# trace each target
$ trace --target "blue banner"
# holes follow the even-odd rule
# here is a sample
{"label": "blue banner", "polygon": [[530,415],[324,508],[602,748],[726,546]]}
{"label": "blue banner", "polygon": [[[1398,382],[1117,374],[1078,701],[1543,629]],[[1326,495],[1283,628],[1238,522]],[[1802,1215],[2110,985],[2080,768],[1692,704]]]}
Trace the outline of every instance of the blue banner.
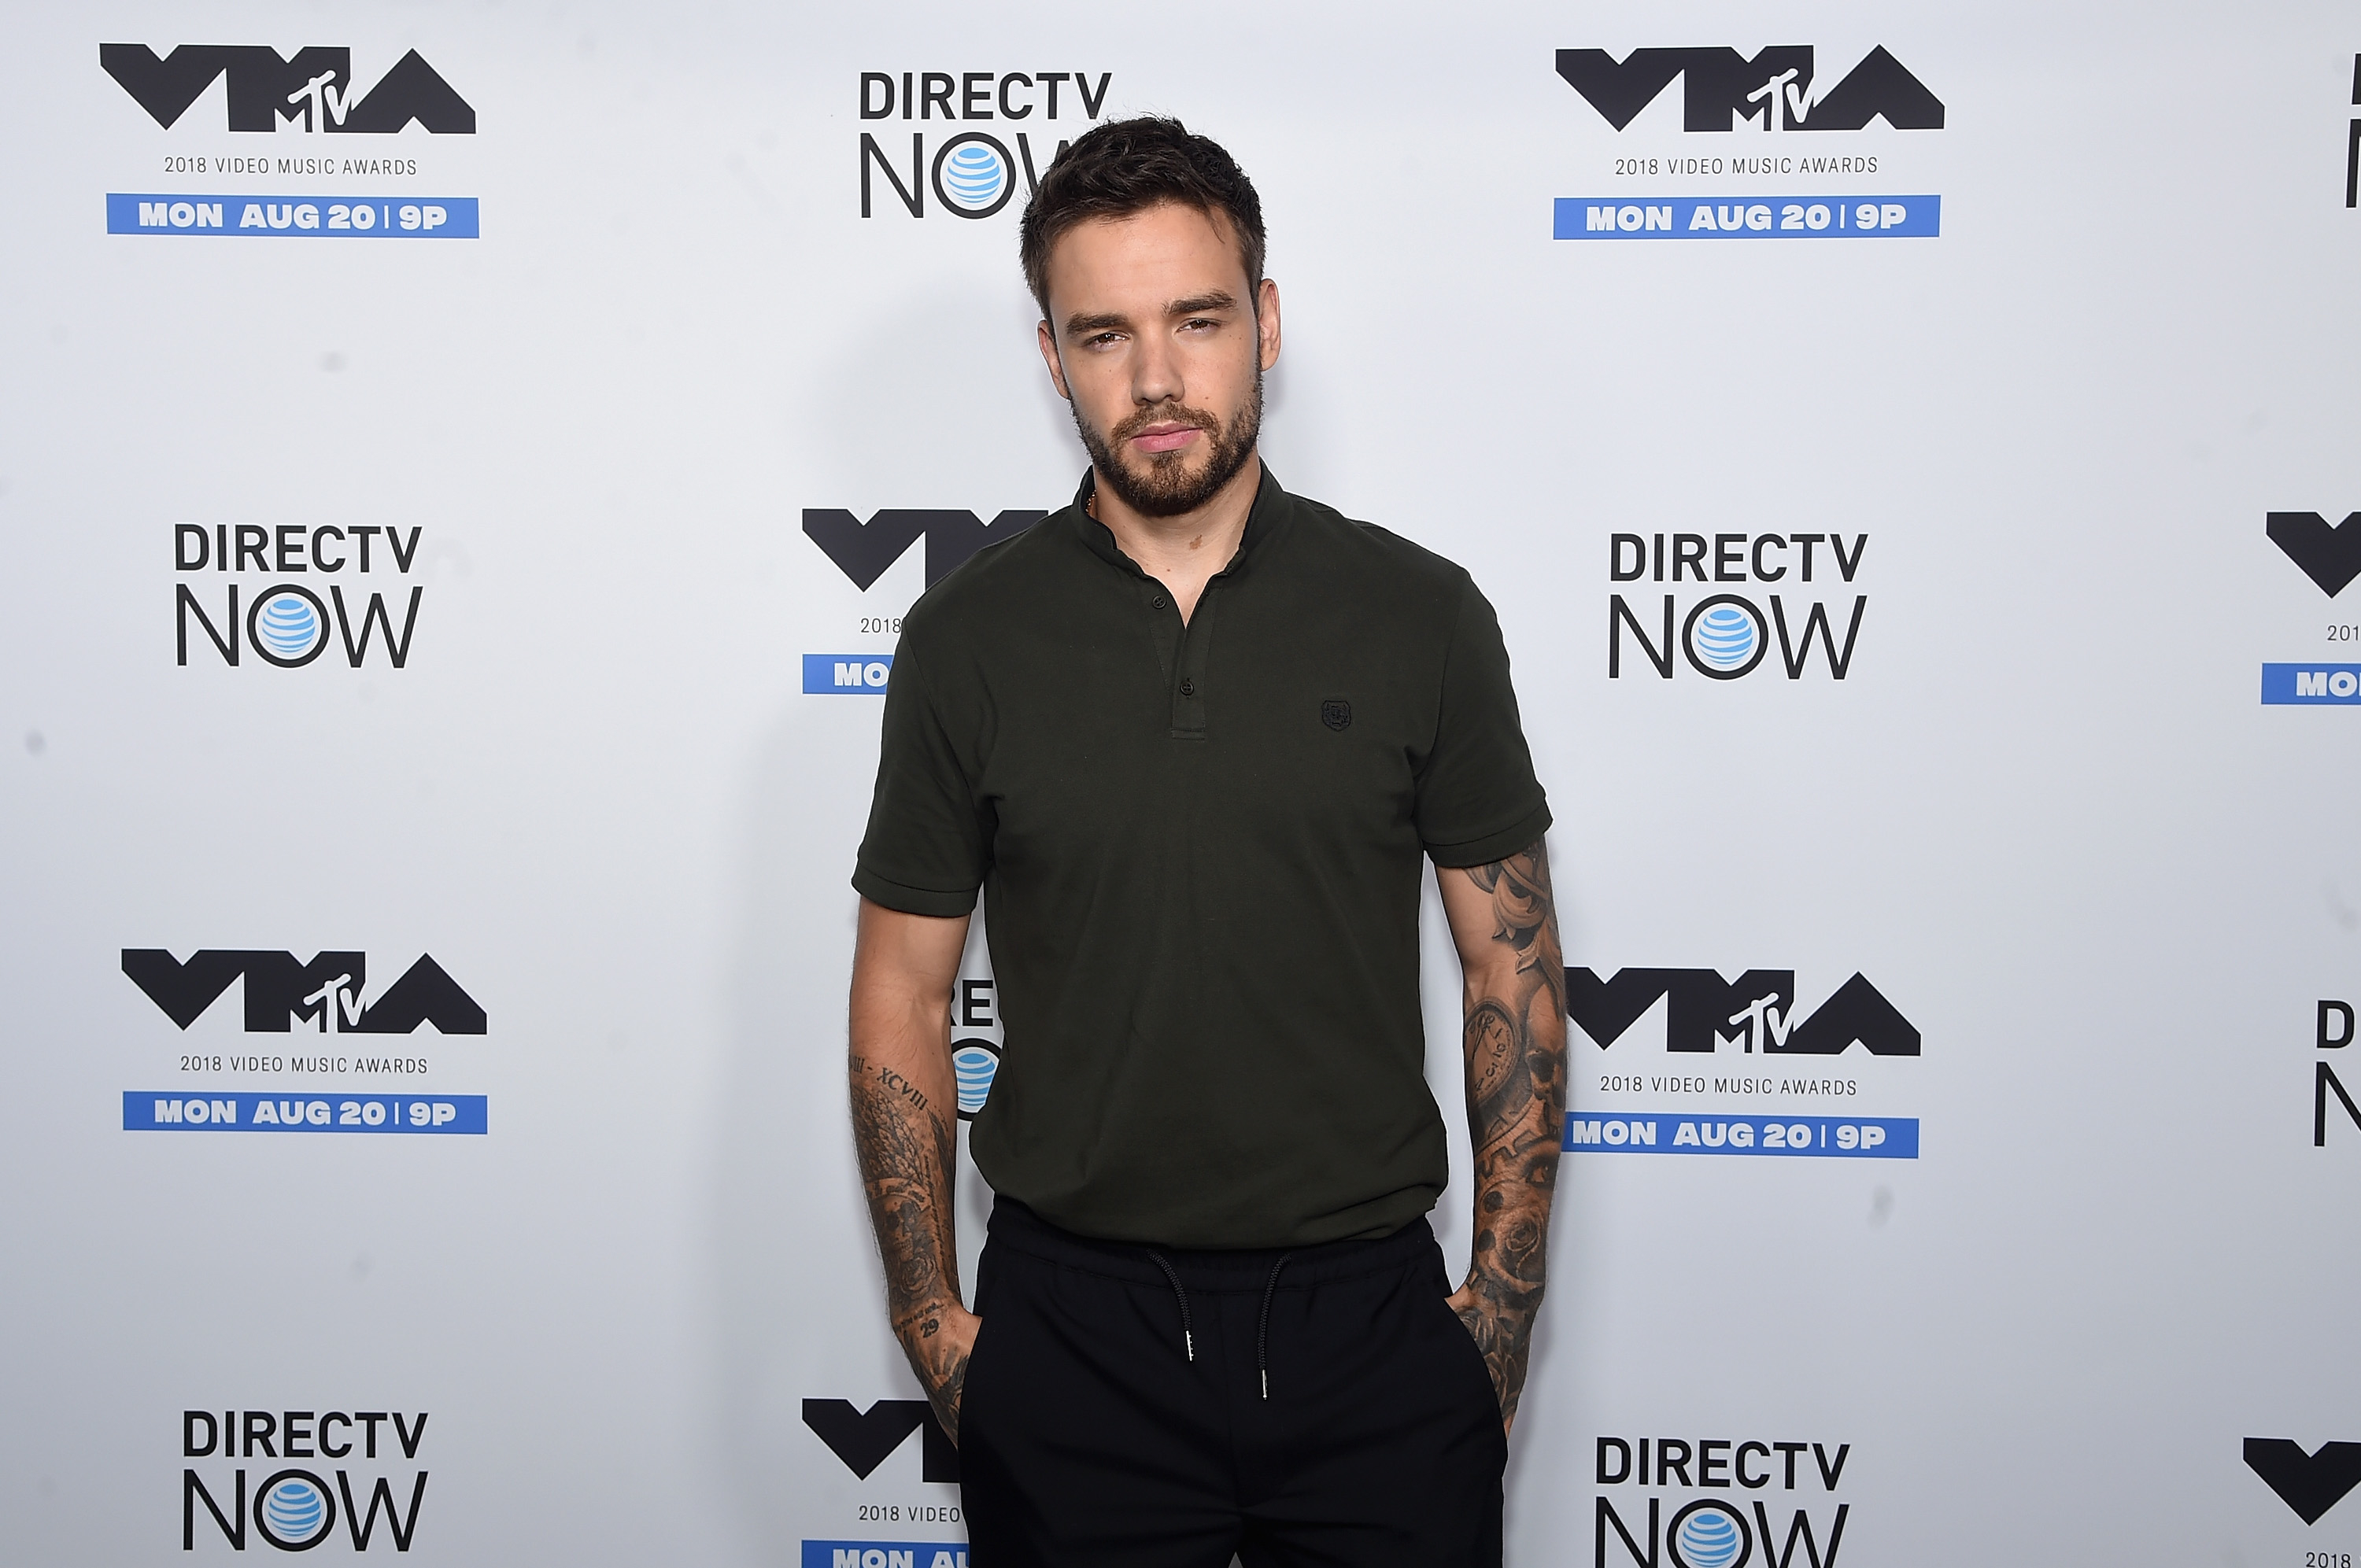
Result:
{"label": "blue banner", "polygon": [[1763,1114],[1567,1113],[1564,1149],[1589,1152],[1897,1158],[1918,1158],[1918,1119],[1913,1118],[1833,1117]]}
{"label": "blue banner", "polygon": [[478,238],[478,198],[266,196],[107,193],[107,233],[124,235],[184,235],[296,237]]}
{"label": "blue banner", "polygon": [[887,686],[894,656],[889,653],[854,654],[807,653],[804,655],[804,692],[808,695],[822,694],[883,696]]}
{"label": "blue banner", "polygon": [[2361,664],[2345,663],[2303,664],[2266,663],[2262,667],[2261,701],[2264,705],[2361,706]]}
{"label": "blue banner", "polygon": [[1712,197],[1621,197],[1559,198],[1554,201],[1554,237],[1560,239],[1686,239],[1931,237],[1939,235],[1940,197],[1937,195],[1894,196]]}
{"label": "blue banner", "polygon": [[124,1130],[290,1133],[485,1134],[488,1130],[487,1095],[303,1093],[300,1094],[174,1091],[123,1092]]}
{"label": "blue banner", "polygon": [[905,1542],[805,1540],[802,1543],[801,1568],[968,1568],[968,1547],[966,1542]]}

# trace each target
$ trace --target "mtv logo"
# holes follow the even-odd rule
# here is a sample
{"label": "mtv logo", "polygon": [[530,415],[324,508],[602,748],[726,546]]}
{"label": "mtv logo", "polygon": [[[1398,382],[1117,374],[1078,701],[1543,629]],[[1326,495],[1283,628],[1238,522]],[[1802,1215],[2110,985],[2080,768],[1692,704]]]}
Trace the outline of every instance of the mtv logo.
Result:
{"label": "mtv logo", "polygon": [[474,134],[476,111],[413,49],[406,53],[365,97],[353,94],[349,48],[306,46],[289,58],[266,46],[181,45],[160,59],[147,44],[101,44],[102,67],[162,126],[170,128],[216,80],[226,76],[227,122],[231,131],[271,132],[283,121],[301,121],[306,131],[351,134],[395,134],[415,121],[434,134]]}
{"label": "mtv logo", "polygon": [[1725,981],[1717,970],[1701,969],[1624,969],[1602,981],[1590,968],[1566,969],[1568,1014],[1603,1049],[1611,1045],[1661,998],[1668,998],[1666,1047],[1671,1052],[1713,1053],[1723,1046],[1740,1046],[1748,1053],[1833,1057],[1860,1043],[1871,1055],[1916,1057],[1921,1054],[1921,1033],[1858,972],[1806,1018],[1794,1017],[1795,971],[1746,970],[1734,981]]}
{"label": "mtv logo", "polygon": [[199,949],[183,964],[164,949],[123,949],[121,969],[181,1029],[187,1030],[236,980],[244,979],[244,1029],[249,1033],[289,1033],[294,1018],[315,1024],[321,1033],[407,1034],[430,1022],[444,1035],[485,1035],[487,1013],[428,955],[423,955],[373,1003],[360,1005],[366,984],[367,955],[355,951],[323,951],[305,964],[285,950]]}
{"label": "mtv logo", "polygon": [[1556,71],[1620,132],[1678,75],[1684,82],[1684,130],[1726,132],[1760,115],[1763,130],[1859,130],[1881,116],[1894,129],[1941,129],[1945,106],[1882,46],[1872,49],[1835,87],[1818,100],[1811,97],[1815,50],[1811,46],[1766,47],[1751,59],[1730,48],[1637,49],[1620,63],[1604,49],[1559,49],[1555,56]]}
{"label": "mtv logo", "polygon": [[970,510],[888,509],[877,511],[865,525],[851,511],[840,509],[806,509],[802,515],[804,531],[858,587],[866,590],[921,537],[926,538],[925,581],[929,587],[987,544],[1014,536],[1047,515],[1043,510],[1009,510],[1002,511],[987,525]]}

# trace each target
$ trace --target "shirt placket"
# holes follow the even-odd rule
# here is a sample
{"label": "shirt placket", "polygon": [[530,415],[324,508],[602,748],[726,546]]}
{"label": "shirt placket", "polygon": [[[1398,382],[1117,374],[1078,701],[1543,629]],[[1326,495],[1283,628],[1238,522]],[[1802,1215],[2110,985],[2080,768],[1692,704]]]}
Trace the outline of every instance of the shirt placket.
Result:
{"label": "shirt placket", "polygon": [[1182,626],[1171,673],[1171,736],[1176,739],[1204,740],[1207,727],[1207,664],[1219,595],[1219,577],[1206,585],[1190,619]]}

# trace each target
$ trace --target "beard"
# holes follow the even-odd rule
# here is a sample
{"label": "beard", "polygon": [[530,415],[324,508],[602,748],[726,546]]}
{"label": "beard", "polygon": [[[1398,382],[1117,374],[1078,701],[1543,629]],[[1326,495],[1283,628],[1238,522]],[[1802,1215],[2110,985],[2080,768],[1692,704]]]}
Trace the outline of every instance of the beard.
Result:
{"label": "beard", "polygon": [[[1070,405],[1082,443],[1100,477],[1126,506],[1145,516],[1170,517],[1186,514],[1204,505],[1239,473],[1257,446],[1262,406],[1262,372],[1257,369],[1248,398],[1225,426],[1212,413],[1169,402],[1138,410],[1104,436],[1089,423],[1078,404]],[[1191,454],[1184,450],[1153,454],[1138,467],[1118,452],[1131,437],[1150,424],[1170,422],[1190,424],[1208,433],[1201,467],[1191,468]]]}

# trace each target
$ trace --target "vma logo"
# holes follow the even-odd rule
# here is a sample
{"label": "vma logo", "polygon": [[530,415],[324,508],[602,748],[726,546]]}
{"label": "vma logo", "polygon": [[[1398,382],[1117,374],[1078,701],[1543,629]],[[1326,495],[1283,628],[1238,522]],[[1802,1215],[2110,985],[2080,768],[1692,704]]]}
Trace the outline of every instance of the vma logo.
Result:
{"label": "vma logo", "polygon": [[243,132],[274,132],[285,124],[299,124],[306,133],[396,134],[414,121],[434,134],[475,134],[477,112],[412,49],[364,95],[354,93],[349,48],[307,47],[286,58],[268,46],[181,45],[160,59],[149,45],[101,44],[101,65],[160,126],[169,129],[217,79],[226,77],[227,129]]}
{"label": "vma logo", "polygon": [[929,1403],[923,1399],[881,1399],[862,1413],[848,1400],[838,1398],[806,1398],[802,1403],[803,1421],[856,1476],[865,1480],[917,1431],[922,1431],[922,1480],[928,1482],[960,1482],[959,1453],[934,1416]]}
{"label": "vma logo", "polygon": [[2244,1442],[2244,1461],[2306,1525],[2314,1524],[2361,1482],[2361,1442],[2324,1442],[2317,1452],[2309,1455],[2292,1440],[2248,1438]]}
{"label": "vma logo", "polygon": [[1814,1057],[1839,1055],[1857,1043],[1878,1057],[1919,1057],[1921,1033],[1858,971],[1806,1018],[1795,1017],[1795,978],[1792,970],[1748,970],[1730,982],[1710,969],[1623,969],[1603,981],[1590,968],[1566,969],[1568,1014],[1603,1049],[1611,1046],[1662,998],[1667,1001],[1665,1043],[1669,1052],[1711,1054],[1725,1047],[1738,1047],[1747,1053]]}
{"label": "vma logo", "polygon": [[1684,130],[1693,132],[1728,132],[1757,119],[1763,131],[1847,131],[1862,129],[1878,117],[1895,129],[1941,129],[1945,105],[1886,49],[1877,46],[1828,92],[1815,96],[1815,50],[1811,45],[1765,48],[1751,59],[1730,48],[1638,49],[1620,63],[1603,49],[1571,49],[1555,51],[1556,71],[1620,132],[1678,76],[1684,83]]}
{"label": "vma logo", "polygon": [[364,1005],[367,956],[358,951],[323,951],[305,964],[285,950],[200,949],[182,964],[165,949],[123,949],[122,971],[184,1032],[241,976],[245,1032],[290,1034],[293,1019],[314,1025],[322,1034],[409,1034],[426,1022],[446,1036],[487,1034],[487,1013],[428,955],[423,955],[375,1001]]}
{"label": "vma logo", "polygon": [[985,545],[1015,536],[1049,514],[1039,510],[1004,510],[987,525],[970,510],[887,509],[879,510],[864,524],[850,510],[836,509],[804,509],[802,530],[858,587],[866,590],[921,537],[926,540],[925,582],[930,587]]}

